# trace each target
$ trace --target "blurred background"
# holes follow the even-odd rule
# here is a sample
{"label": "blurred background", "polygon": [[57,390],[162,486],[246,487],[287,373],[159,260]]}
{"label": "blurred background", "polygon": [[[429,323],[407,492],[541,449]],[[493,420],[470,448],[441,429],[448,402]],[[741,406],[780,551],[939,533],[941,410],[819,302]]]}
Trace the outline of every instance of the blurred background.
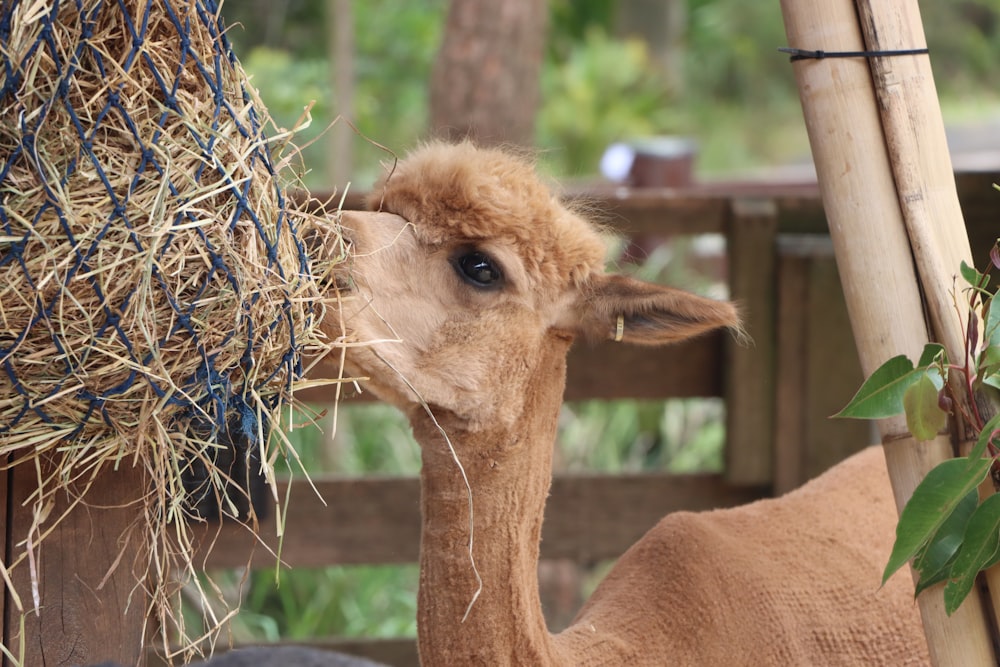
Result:
{"label": "blurred background", "polygon": [[[661,185],[754,179],[814,180],[792,68],[777,48],[786,44],[779,3],[738,0],[575,0],[480,2],[473,0],[229,0],[222,6],[234,48],[278,126],[297,129],[296,144],[304,147],[295,167],[313,192],[366,191],[385,162],[426,138],[472,136],[485,143],[506,143],[535,148],[544,171],[565,182],[599,183],[610,178],[635,180],[630,161],[636,150],[668,151],[685,166]],[[331,568],[281,573],[278,585],[274,571],[218,573],[213,579],[244,606],[232,625],[234,642],[338,636],[415,636],[416,566]],[[584,402],[565,405],[556,460],[559,470],[628,470],[710,471],[721,469],[725,409],[718,399],[701,400]],[[996,0],[926,0],[921,5],[939,93],[952,140],[969,159],[1000,161],[1000,101],[1000,3]],[[337,424],[320,412],[293,416],[297,422],[319,421],[319,425],[293,431],[294,445],[311,474],[416,474],[421,460],[403,419],[382,405],[342,405]],[[643,277],[721,296],[718,274],[697,257],[689,243],[678,242],[641,249],[642,262],[621,262]],[[577,582],[565,606],[571,610],[600,577],[601,566],[590,572],[553,572]]]}
{"label": "blurred background", "polygon": [[[229,0],[223,8],[237,52],[278,124],[291,128],[311,102],[312,123],[299,137],[300,145],[316,139],[305,151],[308,186],[323,189],[352,183],[363,188],[372,182],[385,155],[349,128],[329,125],[339,115],[352,121],[359,133],[399,153],[432,134],[466,135],[470,117],[482,112],[475,135],[537,147],[547,168],[560,178],[596,175],[602,152],[613,142],[667,134],[696,140],[698,174],[717,176],[808,159],[808,148],[789,58],[776,50],[786,44],[779,3],[730,0],[623,0],[505,0],[502,11],[471,0],[367,0]],[[927,0],[921,4],[938,87],[948,118],[958,123],[996,115],[1000,54],[1000,4],[994,0]],[[495,69],[511,70],[509,80],[485,73]],[[337,143],[339,134],[348,135],[347,148]],[[504,67],[493,67],[499,50]]]}

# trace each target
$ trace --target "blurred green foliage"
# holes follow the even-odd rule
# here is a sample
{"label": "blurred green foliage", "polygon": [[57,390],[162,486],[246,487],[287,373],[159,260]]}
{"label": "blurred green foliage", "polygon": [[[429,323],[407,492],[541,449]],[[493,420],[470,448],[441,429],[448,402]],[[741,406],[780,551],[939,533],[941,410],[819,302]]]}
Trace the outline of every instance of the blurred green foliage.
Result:
{"label": "blurred green foliage", "polygon": [[[228,627],[233,644],[247,644],[288,640],[305,640],[327,637],[403,637],[416,635],[416,595],[418,572],[416,565],[402,566],[336,566],[306,570],[285,570],[263,569],[247,573],[240,571],[212,572],[212,583],[231,605],[241,600],[241,608]],[[200,624],[199,614],[193,605],[186,605],[184,613],[187,624]]]}
{"label": "blurred green foliage", "polygon": [[[307,105],[312,104],[312,124],[297,134],[296,143],[304,148],[301,161],[309,171],[302,176],[309,188],[324,189],[346,185],[328,183],[325,136],[337,113],[326,50],[324,3],[320,0],[295,0],[288,2],[227,2],[222,9],[231,25],[229,33],[243,65],[279,127],[293,128]],[[442,29],[446,7],[446,0],[370,0],[354,3],[355,76],[354,121],[359,133],[396,151],[403,151],[423,135],[427,122],[426,84]],[[355,164],[354,187],[367,187],[381,171],[380,161],[391,158],[383,150],[359,137],[355,144]],[[284,28],[278,29],[272,23],[284,20]]]}
{"label": "blurred green foliage", "polygon": [[1000,59],[1000,4],[994,0],[932,0],[919,3],[938,89],[943,95],[964,97],[987,94],[1000,84],[1000,68],[996,67]]}
{"label": "blurred green foliage", "polygon": [[689,27],[684,65],[687,97],[698,103],[717,101],[736,101],[745,106],[765,105],[774,98],[798,99],[794,78],[786,56],[777,52],[777,48],[787,44],[779,2],[742,2],[711,0],[689,0]]}
{"label": "blurred green foliage", "polygon": [[546,167],[564,177],[593,174],[601,155],[608,145],[618,140],[662,134],[681,124],[680,113],[671,106],[665,89],[651,61],[646,44],[636,39],[611,39],[603,29],[592,27],[586,31],[581,41],[571,45],[564,59],[551,63],[543,70],[542,85],[544,104],[537,119],[538,145],[546,150],[543,157]]}
{"label": "blurred green foliage", "polygon": [[[669,94],[660,66],[641,40],[614,35],[620,4],[610,0],[551,0],[549,47],[542,80],[544,103],[538,119],[537,143],[547,168],[559,176],[582,176],[596,174],[599,157],[608,143],[664,133],[693,136],[700,146],[698,166],[703,173],[725,172],[800,158],[809,153],[788,57],[776,52],[786,41],[779,3],[732,0],[686,0],[681,91]],[[426,134],[427,83],[447,10],[446,0],[372,1],[353,4],[356,47],[355,121],[360,132],[394,151],[404,151]],[[323,0],[247,0],[223,5],[237,50],[278,124],[290,128],[312,100],[313,125],[299,135],[300,145],[317,139],[334,118],[334,96],[328,78]],[[945,96],[985,96],[1000,79],[995,63],[1000,60],[1000,6],[987,0],[936,1],[921,3],[939,90]],[[387,154],[359,138],[354,181],[356,187],[370,184]],[[323,189],[333,185],[326,180],[325,144],[320,140],[304,150],[308,186]]]}

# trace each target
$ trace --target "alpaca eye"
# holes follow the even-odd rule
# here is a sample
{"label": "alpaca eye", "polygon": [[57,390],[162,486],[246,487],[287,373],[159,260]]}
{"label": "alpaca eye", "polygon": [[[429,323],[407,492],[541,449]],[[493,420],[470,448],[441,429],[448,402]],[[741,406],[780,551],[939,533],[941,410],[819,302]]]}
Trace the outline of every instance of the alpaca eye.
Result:
{"label": "alpaca eye", "polygon": [[502,273],[498,265],[487,254],[477,251],[471,251],[460,255],[454,260],[455,266],[460,276],[467,282],[478,287],[496,287],[502,279]]}

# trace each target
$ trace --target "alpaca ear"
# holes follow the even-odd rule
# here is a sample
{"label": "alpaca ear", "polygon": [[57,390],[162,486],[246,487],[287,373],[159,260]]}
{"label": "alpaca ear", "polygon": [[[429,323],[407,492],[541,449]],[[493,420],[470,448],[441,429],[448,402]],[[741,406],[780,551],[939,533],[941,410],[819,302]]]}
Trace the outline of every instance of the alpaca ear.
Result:
{"label": "alpaca ear", "polygon": [[643,345],[661,345],[693,337],[720,327],[728,327],[737,331],[741,328],[737,308],[732,303],[713,300],[676,289],[645,282],[625,276],[610,274],[595,277],[577,300],[577,331],[589,340],[610,340]]}

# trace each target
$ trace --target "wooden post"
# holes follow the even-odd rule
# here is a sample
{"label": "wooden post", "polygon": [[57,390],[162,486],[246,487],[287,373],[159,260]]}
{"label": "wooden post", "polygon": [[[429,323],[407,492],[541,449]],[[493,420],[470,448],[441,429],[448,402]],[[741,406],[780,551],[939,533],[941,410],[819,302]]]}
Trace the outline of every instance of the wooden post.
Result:
{"label": "wooden post", "polygon": [[[9,479],[12,474],[9,470],[3,468],[0,472],[0,517],[3,517],[3,522],[0,526],[0,564],[6,567],[11,561],[12,546],[8,541],[10,518],[8,503]],[[0,631],[0,646],[14,648],[8,641],[10,624],[7,614],[7,608],[14,606],[11,597],[12,593],[5,584],[2,577],[0,577],[0,623],[2,627]],[[7,661],[4,655],[0,651],[0,667],[7,667]],[[4,463],[9,462],[9,457],[4,457],[0,460]]]}
{"label": "wooden post", "polygon": [[[793,63],[823,198],[863,370],[867,376],[892,355],[903,353],[916,358],[929,338],[909,241],[897,195],[868,64],[865,58],[827,58]],[[933,662],[938,665],[995,665],[988,621],[980,598],[973,594],[953,616],[946,616],[941,592],[933,589],[917,598]],[[814,51],[863,51],[864,47],[855,6],[848,0],[781,0],[790,47]],[[946,436],[921,444],[909,436],[903,417],[878,422],[898,507],[902,507],[926,472],[951,456],[951,444]]]}
{"label": "wooden post", "polygon": [[777,207],[773,201],[764,199],[735,200],[732,205],[728,239],[731,297],[740,305],[747,330],[752,342],[748,345],[730,340],[728,344],[728,367],[726,376],[727,434],[725,475],[731,483],[745,485],[767,485],[773,481],[773,456],[775,404],[775,303],[776,239],[778,226]]}
{"label": "wooden post", "polygon": [[807,342],[809,330],[803,306],[809,298],[809,261],[804,257],[782,253],[779,257],[777,280],[777,343],[776,378],[774,495],[781,495],[801,485],[805,458],[803,436],[805,432],[806,408],[804,392],[808,371],[804,361],[809,353]]}
{"label": "wooden post", "polygon": [[828,418],[847,403],[862,383],[863,377],[855,355],[855,346],[834,260],[832,243],[828,237],[815,235],[785,235],[778,238],[777,367],[774,494],[780,495],[800,485],[877,440],[872,423],[855,420],[832,420]]}
{"label": "wooden post", "polygon": [[[23,667],[48,667],[91,664],[110,661],[126,665],[143,665],[143,633],[148,603],[143,580],[136,577],[145,572],[144,522],[135,502],[145,488],[143,474],[124,463],[119,471],[103,471],[87,492],[84,500],[61,519],[42,544],[36,564],[40,607],[36,615],[31,590],[32,578],[28,563],[22,560],[11,574],[23,608],[23,615],[7,604],[3,634],[4,645],[17,655],[23,619],[25,652],[22,663]],[[5,516],[8,558],[13,550],[15,557],[25,548],[19,543],[27,537],[34,516],[30,496],[38,490],[38,475],[33,461],[3,472],[8,479],[10,494]],[[60,492],[42,529],[51,529],[54,520],[68,510],[72,500],[66,492]]]}

